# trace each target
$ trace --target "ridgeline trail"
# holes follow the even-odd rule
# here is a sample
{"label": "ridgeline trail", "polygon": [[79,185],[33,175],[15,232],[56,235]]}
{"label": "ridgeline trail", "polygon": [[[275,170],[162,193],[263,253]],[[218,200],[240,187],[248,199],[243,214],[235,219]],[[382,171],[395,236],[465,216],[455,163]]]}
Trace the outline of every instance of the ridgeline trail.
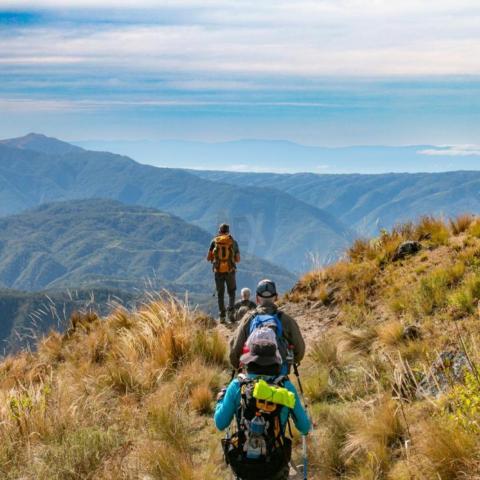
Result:
{"label": "ridgeline trail", "polygon": [[[305,394],[316,426],[308,441],[309,480],[384,480],[477,479],[480,468],[480,402],[478,374],[480,336],[478,304],[480,300],[480,219],[465,215],[448,223],[430,217],[385,233],[375,240],[354,242],[344,260],[304,276],[280,301],[280,306],[298,321],[307,343],[307,354],[300,367]],[[41,340],[35,352],[22,351],[0,361],[0,478],[8,480],[111,480],[217,480],[230,477],[223,461],[219,434],[212,422],[215,396],[230,377],[226,343],[236,325],[217,325],[210,316],[190,310],[173,299],[151,298],[133,312],[119,307],[103,319],[94,314],[77,316],[75,324],[64,335],[54,331]],[[302,464],[301,439],[294,435],[293,464]],[[405,241],[417,242],[415,250],[405,247]]]}

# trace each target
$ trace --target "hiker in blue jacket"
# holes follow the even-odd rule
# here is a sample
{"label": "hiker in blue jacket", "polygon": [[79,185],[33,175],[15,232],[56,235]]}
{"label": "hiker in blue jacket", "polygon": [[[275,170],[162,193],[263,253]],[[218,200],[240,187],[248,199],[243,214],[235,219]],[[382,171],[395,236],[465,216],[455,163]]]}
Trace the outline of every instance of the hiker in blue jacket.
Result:
{"label": "hiker in blue jacket", "polygon": [[[242,355],[241,362],[246,368],[246,374],[241,374],[219,393],[214,416],[215,425],[219,430],[223,430],[230,426],[232,420],[236,418],[238,432],[235,440],[227,441],[226,458],[238,479],[245,480],[253,479],[278,480],[288,479],[291,450],[291,441],[285,436],[288,420],[291,416],[297,429],[305,436],[311,430],[311,423],[301,402],[295,386],[285,377],[279,377],[280,368],[282,361],[277,344],[275,334],[270,328],[262,328],[253,332],[247,342],[248,352]],[[275,459],[268,458],[268,449],[258,447],[257,455],[249,455],[249,439],[254,439],[258,442],[258,438],[251,433],[252,426],[264,412],[268,410],[268,404],[264,409],[258,410],[259,406],[258,400],[253,399],[253,413],[250,409],[250,419],[246,419],[245,411],[251,408],[248,398],[248,385],[257,383],[261,378],[275,389],[278,394],[288,396],[291,401],[290,405],[294,404],[293,409],[283,405],[276,405],[279,427],[278,431],[274,434],[265,430],[261,435],[274,437],[276,435],[283,450],[278,463],[278,471],[271,472],[267,469],[275,466]],[[267,419],[266,426],[275,423],[271,416],[266,415]],[[275,448],[275,441],[267,438],[265,443]]]}

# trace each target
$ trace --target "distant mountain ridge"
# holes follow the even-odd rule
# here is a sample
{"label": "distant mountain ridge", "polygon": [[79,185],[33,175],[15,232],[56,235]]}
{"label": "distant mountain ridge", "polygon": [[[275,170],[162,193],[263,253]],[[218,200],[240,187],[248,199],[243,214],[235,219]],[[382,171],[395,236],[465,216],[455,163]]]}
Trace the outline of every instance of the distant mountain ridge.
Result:
{"label": "distant mountain ridge", "polygon": [[302,145],[291,141],[277,140],[243,139],[239,140],[211,143],[195,141],[169,140],[117,141],[86,141],[73,143],[94,150],[106,150],[129,156],[143,163],[166,167],[180,167],[192,169],[255,172],[276,172],[281,173],[310,172],[322,174],[350,173],[375,174],[390,172],[402,173],[407,172],[431,172],[461,170],[480,170],[480,148],[473,146],[445,146],[423,145],[395,146],[376,145],[366,146],[328,147]]}
{"label": "distant mountain ridge", "polygon": [[[152,208],[124,205],[117,201],[92,199],[46,204],[29,211],[0,219],[0,286],[22,290],[36,291],[50,289],[99,287],[141,292],[145,289],[166,290],[179,293],[189,291],[194,294],[208,297],[212,282],[211,268],[205,259],[211,236],[207,232],[176,217]],[[281,268],[242,252],[242,260],[238,270],[238,283],[252,288],[263,275],[275,278],[283,290],[290,288],[295,280],[295,276]]]}
{"label": "distant mountain ridge", "polygon": [[480,213],[480,171],[458,171],[434,173],[415,173],[367,175],[353,174],[338,175],[302,174],[279,174],[241,173],[206,171],[195,171],[194,174],[213,181],[228,182],[235,185],[253,187],[263,184],[267,179],[280,190],[289,194],[298,199],[328,212],[335,212],[338,219],[355,230],[358,235],[368,236],[377,235],[381,228],[388,229],[399,223],[413,221],[423,215],[454,216],[467,212]]}
{"label": "distant mountain ridge", "polygon": [[[124,303],[135,302],[145,296],[145,292],[156,293],[167,291],[183,299],[188,292],[189,303],[193,306],[199,304],[206,310],[212,309],[216,301],[213,297],[213,276],[210,265],[206,260],[206,254],[211,238],[210,234],[174,216],[155,209],[137,206],[128,206],[113,200],[91,199],[69,201],[47,204],[19,214],[0,218],[0,357],[2,352],[2,341],[8,351],[27,343],[27,335],[44,333],[51,327],[64,328],[72,311],[90,307],[105,314],[109,309],[109,298],[115,298]],[[236,278],[240,287],[248,286],[253,290],[258,280],[266,276],[275,279],[282,293],[292,287],[297,279],[292,273],[243,251]]]}
{"label": "distant mountain ridge", "polygon": [[[303,271],[311,268],[310,258],[323,263],[341,255],[352,236],[351,230],[330,214],[276,189],[270,182],[257,187],[240,187],[223,182],[213,182],[179,169],[165,169],[139,164],[128,158],[106,152],[93,152],[76,148],[69,152],[64,152],[65,147],[62,142],[44,137],[30,135],[21,139],[4,141],[0,146],[0,215],[16,213],[49,201],[92,198],[111,198],[125,203],[157,208],[170,213],[213,233],[220,222],[228,221],[236,235],[249,252],[293,271]],[[63,151],[55,154],[49,153],[53,149]]]}
{"label": "distant mountain ridge", "polygon": [[60,154],[60,155],[82,151],[82,148],[41,134],[33,133],[29,133],[23,137],[3,140],[0,140],[0,143],[9,147],[37,151],[49,154]]}

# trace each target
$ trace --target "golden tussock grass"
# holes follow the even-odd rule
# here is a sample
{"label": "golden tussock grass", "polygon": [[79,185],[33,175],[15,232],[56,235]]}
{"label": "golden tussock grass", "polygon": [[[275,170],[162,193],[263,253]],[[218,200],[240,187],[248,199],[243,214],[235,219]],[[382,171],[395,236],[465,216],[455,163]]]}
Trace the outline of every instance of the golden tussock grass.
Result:
{"label": "golden tussock grass", "polygon": [[[350,250],[350,258],[306,275],[284,301],[297,303],[294,308],[303,312],[311,329],[318,317],[319,328],[308,335],[308,354],[301,366],[302,379],[316,427],[308,439],[311,480],[472,480],[478,477],[480,458],[480,432],[470,425],[480,422],[480,414],[474,413],[468,424],[457,419],[448,405],[467,405],[466,389],[453,388],[451,376],[443,388],[450,401],[442,400],[442,395],[417,394],[419,382],[428,382],[439,352],[467,352],[472,364],[480,364],[478,317],[480,253],[480,226],[461,217],[449,224],[427,216],[416,224],[401,225],[371,241],[358,241]],[[133,313],[119,308],[106,318],[79,316],[66,335],[52,333],[42,340],[36,353],[24,352],[0,361],[0,478],[8,480],[59,479],[66,478],[172,480],[216,480],[226,477],[218,435],[210,417],[216,394],[228,378],[225,340],[206,315],[188,310],[176,300],[152,298]],[[423,244],[421,253],[393,261],[400,240],[418,240]],[[416,325],[420,335],[405,336],[405,325]],[[312,301],[320,301],[322,305],[312,308]]]}
{"label": "golden tussock grass", "polygon": [[458,235],[467,231],[470,227],[473,222],[474,222],[475,218],[472,214],[463,214],[453,218],[449,219],[449,223],[451,231],[454,235]]}
{"label": "golden tussock grass", "polygon": [[36,353],[25,353],[4,359],[0,364],[0,478],[14,479],[143,478],[146,474],[155,479],[178,479],[218,478],[221,458],[200,459],[198,455],[205,442],[200,415],[210,413],[214,397],[223,379],[226,348],[224,340],[184,306],[173,299],[153,300],[132,313],[119,308],[105,319],[77,315],[67,334],[51,333],[40,342]]}
{"label": "golden tussock grass", "polygon": [[377,336],[380,343],[387,346],[394,346],[398,345],[404,341],[404,325],[396,319],[392,321],[386,322],[377,326],[376,331]]}
{"label": "golden tussock grass", "polygon": [[420,424],[414,438],[418,461],[421,466],[420,470],[425,478],[457,479],[474,478],[467,476],[469,471],[473,473],[471,468],[478,459],[478,445],[473,435],[452,422],[442,419],[442,421],[427,421]]}

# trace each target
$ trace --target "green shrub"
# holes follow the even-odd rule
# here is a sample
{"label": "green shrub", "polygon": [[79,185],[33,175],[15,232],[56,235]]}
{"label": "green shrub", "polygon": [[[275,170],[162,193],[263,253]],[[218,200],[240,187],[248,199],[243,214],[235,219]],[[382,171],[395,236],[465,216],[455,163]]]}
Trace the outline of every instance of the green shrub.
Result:
{"label": "green shrub", "polygon": [[480,276],[473,274],[467,277],[459,288],[455,292],[450,295],[448,302],[459,314],[473,314],[476,310],[480,296]]}
{"label": "green shrub", "polygon": [[447,397],[446,407],[444,411],[446,416],[457,424],[469,431],[480,433],[480,386],[477,378],[472,371],[468,371],[465,375],[465,380],[464,384],[455,385]]}
{"label": "green shrub", "polygon": [[417,306],[421,313],[428,314],[432,314],[436,308],[440,308],[446,305],[447,301],[448,290],[454,285],[463,277],[465,270],[465,265],[462,263],[457,263],[450,267],[438,269],[421,279],[419,288],[417,294]]}

